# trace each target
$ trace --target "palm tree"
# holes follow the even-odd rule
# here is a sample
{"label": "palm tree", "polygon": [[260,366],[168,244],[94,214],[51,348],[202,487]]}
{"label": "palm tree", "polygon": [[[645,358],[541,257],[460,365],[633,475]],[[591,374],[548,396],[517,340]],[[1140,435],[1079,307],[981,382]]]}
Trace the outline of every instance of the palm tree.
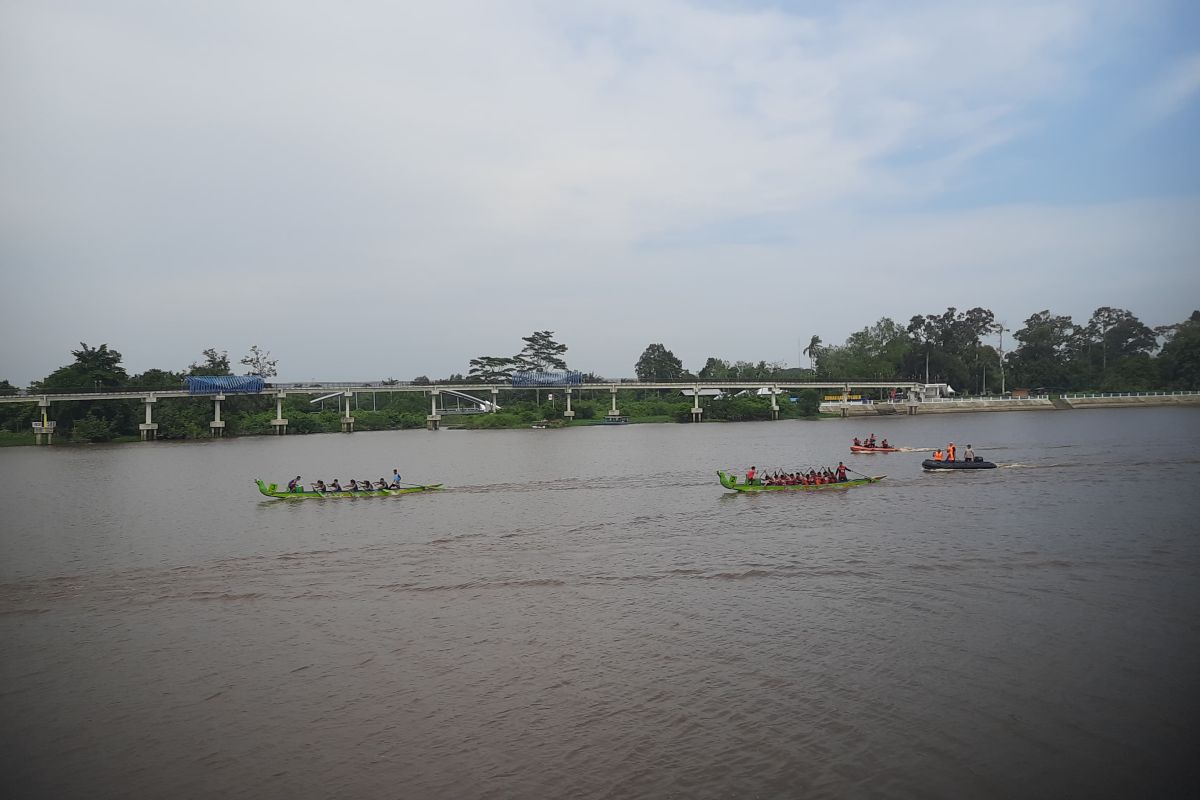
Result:
{"label": "palm tree", "polygon": [[809,356],[810,360],[810,369],[815,369],[815,359],[820,353],[822,341],[818,335],[813,335],[808,346],[802,350],[802,353]]}

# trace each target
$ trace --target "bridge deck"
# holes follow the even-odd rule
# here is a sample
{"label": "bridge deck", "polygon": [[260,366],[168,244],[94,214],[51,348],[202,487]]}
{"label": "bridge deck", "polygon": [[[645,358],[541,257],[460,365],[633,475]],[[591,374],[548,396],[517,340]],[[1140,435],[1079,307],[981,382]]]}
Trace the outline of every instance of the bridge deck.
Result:
{"label": "bridge deck", "polygon": [[[513,386],[509,384],[423,384],[401,383],[388,385],[371,383],[347,383],[269,384],[260,392],[229,393],[223,397],[306,394],[328,393],[331,388],[344,394],[404,392],[438,393],[526,391],[536,389],[556,391],[616,391],[630,389],[688,390],[705,389],[751,389],[772,388],[780,390],[800,390],[809,389],[847,391],[857,389],[919,389],[923,384],[912,382],[851,381],[832,382],[772,381],[723,381],[655,382],[625,381],[569,385]],[[188,397],[211,398],[211,394],[192,394],[185,390],[144,390],[133,390],[90,392],[29,393],[0,397],[0,403],[82,401]]]}

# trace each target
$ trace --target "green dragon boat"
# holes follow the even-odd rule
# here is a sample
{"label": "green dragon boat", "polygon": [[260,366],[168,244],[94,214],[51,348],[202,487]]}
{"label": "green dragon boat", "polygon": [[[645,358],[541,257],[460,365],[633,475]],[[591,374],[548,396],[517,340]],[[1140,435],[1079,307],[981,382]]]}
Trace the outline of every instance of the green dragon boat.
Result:
{"label": "green dragon boat", "polygon": [[288,492],[285,486],[281,491],[275,483],[266,484],[260,479],[255,480],[261,494],[268,497],[284,499],[329,498],[362,497],[389,496],[438,490],[443,489],[443,484],[425,485],[417,485],[394,489],[378,489],[354,491],[345,490],[320,492],[307,490],[294,492]]}
{"label": "green dragon boat", "polygon": [[738,492],[789,491],[814,491],[834,489],[841,489],[865,485],[883,480],[887,476],[877,476],[826,484],[810,485],[762,485],[758,484],[748,485],[744,483],[738,484],[736,476],[722,471],[717,471],[721,485],[728,489]]}

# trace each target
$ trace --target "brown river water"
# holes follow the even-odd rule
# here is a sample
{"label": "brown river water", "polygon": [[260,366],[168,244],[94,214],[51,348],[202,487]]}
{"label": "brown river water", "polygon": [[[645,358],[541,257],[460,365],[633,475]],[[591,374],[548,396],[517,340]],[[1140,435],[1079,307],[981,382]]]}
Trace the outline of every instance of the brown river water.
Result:
{"label": "brown river water", "polygon": [[[1200,539],[1195,504],[1200,477],[1200,410],[1132,409],[933,415],[894,419],[494,431],[386,432],[0,451],[0,759],[6,796],[28,798],[1022,798],[1195,796],[1200,728]],[[832,465],[843,458],[852,470],[889,476],[880,484],[838,491],[737,496],[719,487],[714,470]],[[286,501],[259,496],[252,479],[382,477],[396,467],[412,482],[445,482],[445,492],[387,498]],[[850,439],[873,431],[895,444],[917,448],[969,443],[1002,468],[982,473],[925,474],[920,453],[850,456]]]}

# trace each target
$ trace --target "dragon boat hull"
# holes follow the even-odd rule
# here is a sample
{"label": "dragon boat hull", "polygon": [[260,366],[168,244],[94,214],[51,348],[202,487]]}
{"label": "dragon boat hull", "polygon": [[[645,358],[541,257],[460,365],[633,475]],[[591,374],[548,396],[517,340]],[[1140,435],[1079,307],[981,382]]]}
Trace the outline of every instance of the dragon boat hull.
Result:
{"label": "dragon boat hull", "polygon": [[813,485],[781,485],[775,486],[738,484],[736,476],[721,471],[717,472],[722,487],[738,492],[791,491],[815,491],[848,488],[865,485],[883,480],[885,476],[877,476],[834,483]]}
{"label": "dragon boat hull", "polygon": [[973,461],[939,461],[932,459],[927,459],[922,462],[923,469],[927,471],[958,470],[995,469],[997,465],[995,463],[984,461],[980,459]]}
{"label": "dragon boat hull", "polygon": [[406,487],[395,489],[377,489],[361,491],[327,491],[323,493],[311,491],[288,492],[285,487],[281,491],[275,483],[265,484],[261,479],[256,479],[256,483],[261,494],[268,497],[283,499],[293,499],[363,497],[377,497],[398,495],[438,490],[443,488],[443,484],[425,485]]}
{"label": "dragon boat hull", "polygon": [[900,448],[889,447],[885,448],[881,447],[871,447],[851,445],[849,450],[853,453],[887,453],[900,452]]}

